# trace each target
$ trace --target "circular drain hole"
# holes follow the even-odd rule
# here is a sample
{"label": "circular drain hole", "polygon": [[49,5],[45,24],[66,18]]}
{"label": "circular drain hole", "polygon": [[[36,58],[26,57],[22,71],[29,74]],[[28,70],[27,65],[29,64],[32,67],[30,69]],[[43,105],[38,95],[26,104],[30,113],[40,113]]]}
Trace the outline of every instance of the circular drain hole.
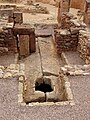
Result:
{"label": "circular drain hole", "polygon": [[52,92],[53,90],[51,86],[48,84],[43,83],[39,84],[36,84],[35,87],[36,92],[37,90],[41,91],[45,93],[48,92]]}

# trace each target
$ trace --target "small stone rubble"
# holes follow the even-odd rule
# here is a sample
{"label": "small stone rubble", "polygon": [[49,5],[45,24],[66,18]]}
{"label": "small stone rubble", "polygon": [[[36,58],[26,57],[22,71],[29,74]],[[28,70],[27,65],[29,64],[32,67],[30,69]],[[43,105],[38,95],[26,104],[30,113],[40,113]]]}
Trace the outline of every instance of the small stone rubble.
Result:
{"label": "small stone rubble", "polygon": [[24,65],[22,64],[10,64],[8,67],[0,66],[0,79],[6,79],[10,78],[8,79],[16,77],[25,76],[24,73],[24,68],[23,70]]}
{"label": "small stone rubble", "polygon": [[65,29],[77,28],[78,29],[84,29],[86,26],[86,24],[82,22],[81,22],[76,18],[78,17],[76,17],[72,14],[68,12],[65,12],[61,14],[61,24],[60,28]]}
{"label": "small stone rubble", "polygon": [[80,52],[80,57],[84,60],[86,64],[90,64],[90,32],[85,31],[81,30],[80,29],[79,36],[78,48],[79,54]]}
{"label": "small stone rubble", "polygon": [[90,75],[90,65],[66,65],[63,67],[61,67],[61,70],[64,75],[69,75],[73,76],[80,75]]}

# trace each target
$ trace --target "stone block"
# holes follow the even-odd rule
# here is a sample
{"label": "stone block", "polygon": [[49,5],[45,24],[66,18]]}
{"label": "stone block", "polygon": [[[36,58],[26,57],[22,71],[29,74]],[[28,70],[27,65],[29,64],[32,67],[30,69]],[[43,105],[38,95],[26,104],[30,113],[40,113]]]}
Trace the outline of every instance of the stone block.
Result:
{"label": "stone block", "polygon": [[21,24],[22,25],[16,24],[14,27],[13,31],[14,35],[29,35],[33,33],[34,35],[35,29],[30,26],[31,25],[27,25]]}
{"label": "stone block", "polygon": [[46,102],[58,102],[58,98],[55,92],[47,92],[46,95]]}
{"label": "stone block", "polygon": [[33,94],[29,94],[24,96],[24,100],[26,103],[33,102],[44,102],[45,100],[45,94],[43,92],[39,91],[35,91]]}
{"label": "stone block", "polygon": [[28,56],[30,54],[29,49],[29,36],[27,35],[20,35],[19,38],[19,52],[20,56]]}
{"label": "stone block", "polygon": [[33,33],[29,35],[29,45],[30,53],[32,53],[36,51],[36,42],[35,37],[35,33],[33,31]]}
{"label": "stone block", "polygon": [[[84,60],[86,64],[89,64],[90,62],[90,34],[89,36],[90,33],[86,31],[80,30],[79,35],[78,49],[79,53],[80,53],[80,57]],[[88,62],[87,63],[87,61],[88,61]]]}

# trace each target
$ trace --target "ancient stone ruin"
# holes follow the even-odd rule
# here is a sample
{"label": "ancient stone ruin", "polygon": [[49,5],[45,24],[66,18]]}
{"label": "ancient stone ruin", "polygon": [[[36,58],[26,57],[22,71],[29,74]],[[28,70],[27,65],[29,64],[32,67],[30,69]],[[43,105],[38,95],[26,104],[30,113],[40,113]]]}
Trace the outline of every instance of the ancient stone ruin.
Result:
{"label": "ancient stone ruin", "polygon": [[[26,105],[36,105],[37,103],[42,104],[53,104],[57,105],[66,104],[74,104],[74,100],[70,85],[69,78],[73,76],[90,76],[90,19],[90,0],[84,0],[84,7],[80,7],[76,14],[73,13],[72,10],[70,12],[71,6],[74,6],[73,0],[62,0],[58,1],[46,1],[46,3],[53,4],[53,8],[57,8],[57,15],[55,19],[55,17],[52,11],[51,11],[47,7],[42,6],[42,4],[36,2],[42,2],[40,1],[27,1],[22,5],[16,5],[21,1],[17,1],[16,3],[8,5],[6,4],[1,4],[0,7],[0,55],[2,60],[6,59],[5,56],[9,56],[8,60],[9,66],[1,61],[0,70],[0,79],[9,79],[13,80],[13,78],[17,78],[19,86],[18,101]],[[11,53],[16,56],[13,63],[10,61]],[[72,57],[76,55],[75,59]],[[36,21],[32,18],[35,17]],[[41,18],[43,20],[40,22]],[[29,21],[32,19],[32,22]]]}

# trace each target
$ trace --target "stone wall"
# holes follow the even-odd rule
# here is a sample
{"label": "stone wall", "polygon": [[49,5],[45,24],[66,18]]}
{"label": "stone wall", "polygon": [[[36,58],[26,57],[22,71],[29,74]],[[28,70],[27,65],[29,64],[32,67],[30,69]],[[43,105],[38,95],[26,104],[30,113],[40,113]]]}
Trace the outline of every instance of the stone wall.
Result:
{"label": "stone wall", "polygon": [[86,75],[90,75],[90,65],[66,65],[63,67],[61,67],[61,70],[64,75],[76,76],[83,75],[81,76]]}
{"label": "stone wall", "polygon": [[[11,30],[6,30],[1,32],[0,33],[0,45],[1,51],[0,51],[2,54],[8,52],[8,51],[17,52],[17,47],[16,38],[13,34]],[[1,49],[4,48],[4,50]],[[3,51],[7,50],[6,51],[6,52]]]}
{"label": "stone wall", "polygon": [[70,30],[67,30],[63,29],[65,30],[61,29],[56,29],[55,32],[55,40],[57,52],[60,53],[63,51],[72,50],[76,50],[77,49],[78,41],[78,31],[74,32],[75,33],[68,31]]}
{"label": "stone wall", "polygon": [[80,29],[84,29],[84,23],[77,22],[79,21],[75,18],[74,17],[74,16],[68,13],[63,13],[61,17],[61,23],[59,27],[57,28],[59,29],[55,29],[54,36],[57,52],[60,53],[63,51],[72,50],[76,50],[78,45],[78,39],[79,31]]}
{"label": "stone wall", "polygon": [[79,33],[79,37],[78,50],[80,54],[80,57],[84,60],[86,64],[90,64],[90,32],[84,31],[81,30]]}
{"label": "stone wall", "polygon": [[13,27],[13,23],[8,23],[8,16],[7,15],[2,17],[1,15],[0,22],[0,54],[6,53],[5,54],[9,51],[16,52],[17,52],[17,47],[16,38],[13,34],[13,30],[12,32]]}

